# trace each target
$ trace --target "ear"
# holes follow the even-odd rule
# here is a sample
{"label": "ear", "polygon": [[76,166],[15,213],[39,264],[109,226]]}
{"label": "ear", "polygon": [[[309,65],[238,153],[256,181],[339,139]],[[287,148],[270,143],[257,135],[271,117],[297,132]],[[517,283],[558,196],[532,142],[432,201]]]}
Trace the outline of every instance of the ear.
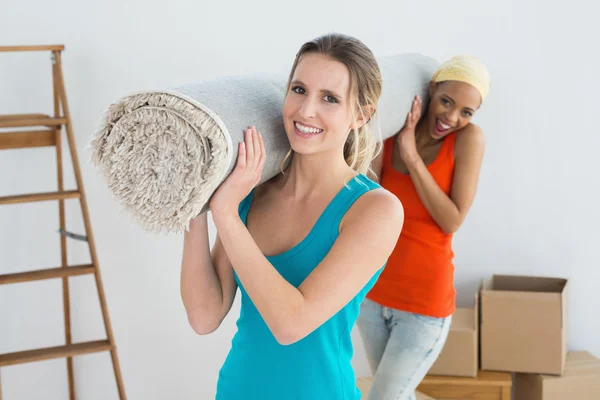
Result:
{"label": "ear", "polygon": [[376,109],[373,105],[367,105],[360,108],[362,109],[362,113],[358,112],[356,123],[357,129],[361,128],[370,121]]}

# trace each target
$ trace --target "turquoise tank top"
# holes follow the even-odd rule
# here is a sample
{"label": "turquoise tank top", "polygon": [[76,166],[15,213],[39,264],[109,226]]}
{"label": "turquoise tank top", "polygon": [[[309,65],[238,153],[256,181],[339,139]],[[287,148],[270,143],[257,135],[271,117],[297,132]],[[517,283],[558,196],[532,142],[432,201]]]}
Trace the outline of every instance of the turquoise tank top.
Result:
{"label": "turquoise tank top", "polygon": [[[237,321],[237,331],[233,339],[230,351],[219,373],[216,400],[355,400],[361,398],[351,363],[353,352],[351,333],[359,313],[359,306],[383,270],[384,265],[349,303],[313,332],[296,343],[285,346],[278,343],[244,289],[236,273],[235,278],[242,294],[240,315]],[[343,187],[328,205],[306,237],[297,245],[283,253],[266,258],[287,281],[297,288],[328,253],[338,236],[341,219],[353,203],[363,194],[380,186],[364,175],[359,174]],[[245,225],[254,190],[240,203],[239,214]]]}

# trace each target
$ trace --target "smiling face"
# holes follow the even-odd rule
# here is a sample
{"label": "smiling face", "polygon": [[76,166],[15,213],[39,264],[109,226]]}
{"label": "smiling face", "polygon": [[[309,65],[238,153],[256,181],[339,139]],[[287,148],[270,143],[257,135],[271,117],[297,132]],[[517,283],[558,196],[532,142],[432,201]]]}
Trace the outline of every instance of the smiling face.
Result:
{"label": "smiling face", "polygon": [[482,100],[479,92],[473,85],[458,81],[446,81],[437,84],[433,82],[430,86],[430,102],[428,107],[427,122],[429,133],[434,139],[438,140],[467,126],[480,105]]}
{"label": "smiling face", "polygon": [[287,136],[294,152],[305,155],[328,151],[342,151],[345,142],[353,123],[353,119],[351,107],[357,101],[350,98],[351,86],[350,74],[348,68],[340,62],[334,60],[327,55],[316,53],[307,53],[300,59],[292,76],[290,85],[283,104],[283,117]]}

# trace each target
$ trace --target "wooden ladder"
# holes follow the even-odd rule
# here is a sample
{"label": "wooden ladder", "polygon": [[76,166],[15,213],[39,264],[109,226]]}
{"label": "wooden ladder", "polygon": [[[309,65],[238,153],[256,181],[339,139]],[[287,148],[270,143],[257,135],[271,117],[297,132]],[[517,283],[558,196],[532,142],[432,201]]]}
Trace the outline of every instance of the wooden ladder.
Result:
{"label": "wooden ladder", "polygon": [[[65,50],[63,45],[44,46],[0,46],[0,52],[47,51],[51,52],[54,107],[54,115],[34,114],[0,115],[0,146],[0,150],[32,148],[54,146],[56,151],[58,187],[56,192],[39,193],[0,197],[0,205],[5,205],[56,200],[58,204],[60,227],[61,266],[54,268],[0,275],[0,285],[62,278],[64,317],[66,343],[62,346],[29,350],[0,355],[0,367],[51,359],[66,358],[68,375],[70,400],[75,400],[75,394],[72,357],[85,354],[106,351],[110,352],[120,400],[125,400],[126,396],[123,383],[100,271],[78,159],[61,66],[61,52]],[[71,316],[68,277],[93,273],[96,283],[107,339],[98,341],[73,343],[71,336]],[[78,199],[80,203],[86,235],[77,237],[81,240],[87,241],[91,259],[91,265],[69,266],[67,262],[67,237],[73,235],[66,231],[65,210],[66,199]],[[64,126],[77,186],[77,190],[64,190],[63,172],[61,132]],[[0,385],[0,400],[2,400],[2,391]],[[18,128],[7,132],[7,128]]]}

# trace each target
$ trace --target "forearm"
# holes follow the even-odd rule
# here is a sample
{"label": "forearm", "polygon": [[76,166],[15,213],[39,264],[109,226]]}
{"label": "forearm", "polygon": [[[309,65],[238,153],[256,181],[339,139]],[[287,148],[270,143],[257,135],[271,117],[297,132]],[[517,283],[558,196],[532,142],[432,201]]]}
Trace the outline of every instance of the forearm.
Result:
{"label": "forearm", "polygon": [[305,305],[304,297],[300,291],[284,279],[262,253],[249,232],[238,216],[231,216],[217,224],[220,238],[231,263],[250,298],[276,338],[280,341],[286,341],[286,332],[292,324],[298,324]]}
{"label": "forearm", "polygon": [[443,231],[447,233],[452,233],[457,229],[461,222],[461,216],[460,211],[456,205],[448,195],[446,195],[434,179],[421,158],[417,156],[413,160],[406,162],[411,178],[421,201],[434,220]]}
{"label": "forearm", "polygon": [[223,306],[223,294],[222,287],[211,258],[206,214],[191,221],[190,230],[184,233],[184,242],[181,275],[181,295],[190,323],[195,327],[199,325],[211,326],[221,321]]}

